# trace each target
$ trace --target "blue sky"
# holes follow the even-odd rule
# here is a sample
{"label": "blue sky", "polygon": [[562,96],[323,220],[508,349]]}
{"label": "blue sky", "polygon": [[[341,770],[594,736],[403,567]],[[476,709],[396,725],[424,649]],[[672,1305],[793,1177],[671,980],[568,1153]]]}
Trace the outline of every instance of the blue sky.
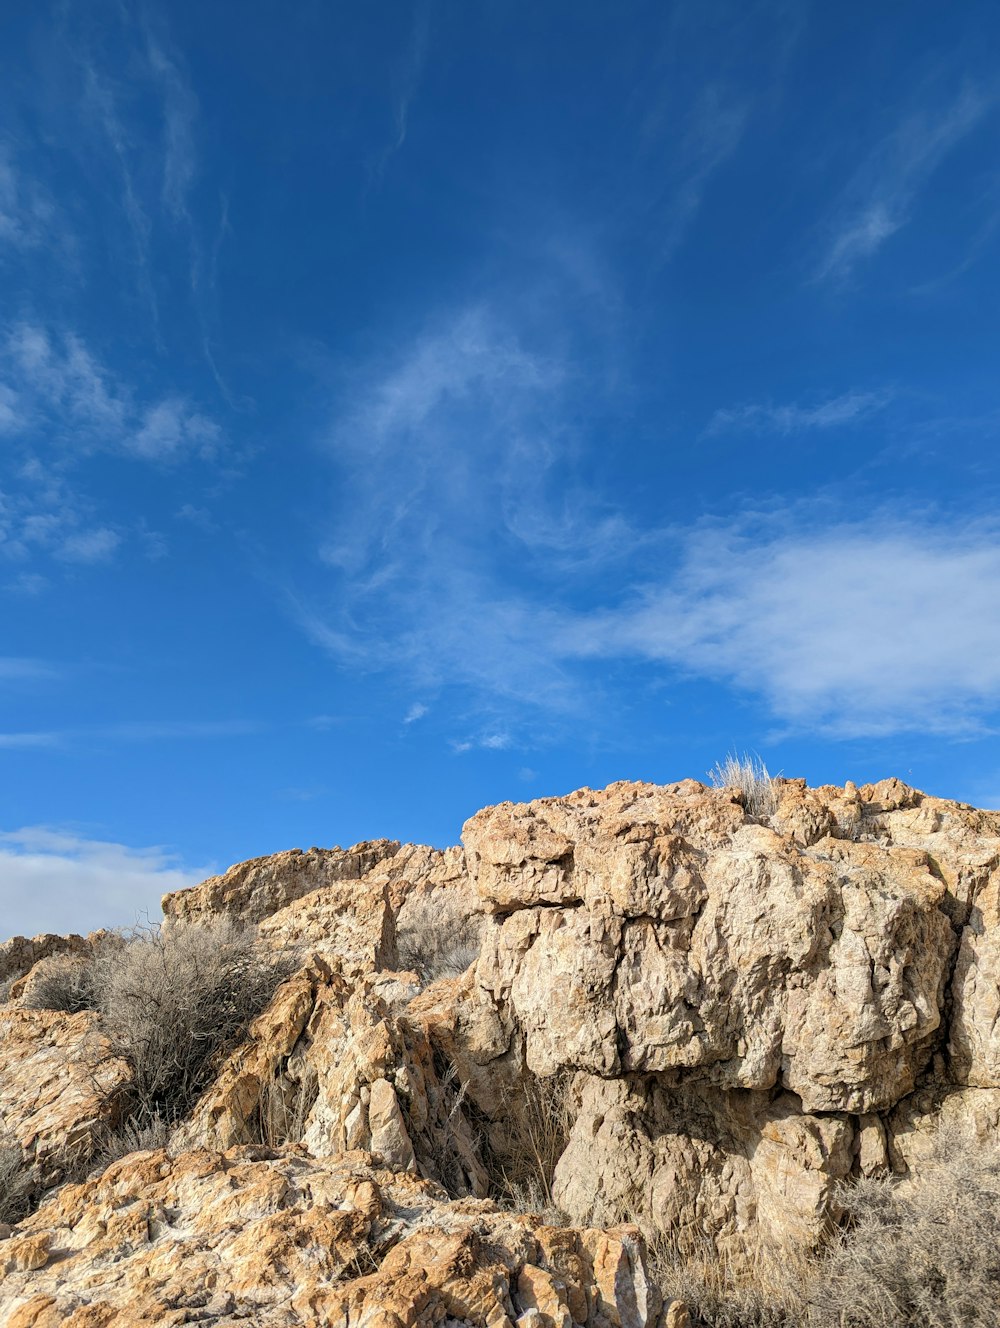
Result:
{"label": "blue sky", "polygon": [[253,854],[384,836],[448,845],[478,807],[626,779],[700,777],[733,747],[816,783],[897,775],[930,791],[990,806],[1000,803],[1000,545],[997,514],[1000,14],[990,3],[882,5],[690,0],[680,3],[215,3],[66,0],[7,8],[0,51],[0,764],[3,933],[127,922],[162,893]]}

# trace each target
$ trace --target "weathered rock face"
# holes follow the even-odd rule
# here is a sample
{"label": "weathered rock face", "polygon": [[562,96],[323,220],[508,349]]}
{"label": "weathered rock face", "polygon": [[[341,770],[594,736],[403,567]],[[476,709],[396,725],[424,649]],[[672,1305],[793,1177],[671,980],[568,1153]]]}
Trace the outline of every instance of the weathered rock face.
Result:
{"label": "weathered rock face", "polygon": [[0,986],[14,983],[28,973],[38,962],[51,956],[68,953],[73,954],[87,954],[90,950],[90,940],[77,934],[61,935],[48,933],[29,938],[18,935],[0,943]]}
{"label": "weathered rock face", "polygon": [[630,784],[480,812],[464,827],[470,877],[494,921],[475,972],[479,996],[523,1047],[527,1066],[540,1076],[571,1068],[586,1073],[571,1141],[557,1171],[556,1196],[577,1221],[622,1210],[664,1229],[735,1237],[755,1220],[777,1240],[818,1238],[830,1209],[834,1180],[888,1165],[893,1109],[924,1080],[999,1088],[1000,928],[990,926],[997,910],[1000,816],[926,797],[893,781],[861,789],[807,789],[799,782],[780,782],[778,806],[768,825],[753,823],[735,798],[689,781],[668,787]]}
{"label": "weathered rock face", "polygon": [[180,1142],[225,1147],[240,1143],[302,1141],[315,1156],[330,1156],[361,1147],[389,1168],[421,1174],[445,1186],[451,1195],[487,1195],[488,1182],[468,1120],[458,1108],[459,1083],[440,1078],[432,1038],[435,1012],[423,1016],[409,1007],[419,990],[410,976],[379,972],[352,984],[317,956],[281,988],[272,1006],[254,1022],[248,1042],[228,1059],[216,1079],[178,1135]]}
{"label": "weathered rock face", "polygon": [[294,1149],[235,1148],[223,1154],[202,1149],[171,1157],[164,1151],[131,1155],[86,1184],[67,1186],[0,1244],[0,1290],[7,1328],[156,1328],[182,1323],[284,1325],[338,1328],[361,1324],[379,1328],[426,1328],[446,1322],[520,1328],[652,1328],[660,1320],[660,1299],[647,1280],[639,1234],[634,1228],[577,1231],[545,1227],[477,1200],[449,1203],[440,1188],[415,1176],[373,1169],[369,1156],[355,1152],[321,1163]]}
{"label": "weathered rock face", "polygon": [[544,1075],[566,1066],[599,1074],[689,1072],[722,1088],[772,1089],[779,1085],[799,1095],[806,1110],[868,1111],[889,1105],[911,1089],[939,1026],[941,1003],[955,936],[941,905],[947,888],[933,873],[926,853],[825,837],[805,848],[765,826],[744,823],[740,807],[723,805],[694,784],[666,789],[635,785],[519,808],[500,808],[481,813],[465,827],[471,874],[485,904],[499,919],[476,971],[479,983],[524,1031],[529,1068]]}
{"label": "weathered rock face", "polygon": [[[205,1322],[229,1323],[251,1311],[260,1323],[428,1324],[443,1316],[498,1328],[655,1323],[628,1236],[565,1231],[559,1238],[577,1261],[568,1265],[543,1232],[482,1203],[521,1140],[535,1084],[559,1085],[569,1126],[552,1187],[559,1206],[581,1227],[630,1221],[696,1247],[707,1237],[736,1254],[754,1232],[778,1246],[814,1246],[837,1213],[838,1181],[921,1167],[936,1133],[958,1121],[986,1136],[1000,1128],[1000,816],[924,795],[893,780],[865,787],[807,789],[801,781],[777,781],[774,814],[757,822],[734,794],[689,781],[667,786],[629,784],[481,811],[464,827],[465,852],[379,842],[257,859],[163,901],[168,925],[222,913],[256,922],[264,946],[299,950],[300,964],[173,1138],[179,1157],[112,1168],[101,1178],[62,1192],[11,1236],[0,1306],[17,1303],[15,1324],[177,1322],[198,1304]],[[92,1128],[94,1106],[73,1077],[83,1039],[98,1036],[92,1018],[22,1010],[0,1006],[0,1120],[43,1155],[48,1137]],[[397,928],[436,910],[447,917],[479,910],[485,917],[481,955],[463,977],[423,984],[415,973],[398,972]],[[622,1305],[588,1298],[615,1259]],[[126,1256],[112,1266],[102,1243],[118,1227],[132,1221]],[[258,1232],[261,1253],[237,1231],[227,1204]],[[33,1096],[27,1084],[62,1084],[67,1088]],[[419,1280],[420,1259],[441,1270]],[[184,1258],[183,1286],[169,1263]],[[660,1324],[683,1322],[679,1305]],[[377,1199],[351,1197],[370,1184]]]}
{"label": "weathered rock face", "polygon": [[100,1131],[109,1123],[112,1091],[126,1080],[126,1068],[118,1061],[111,1059],[92,1012],[71,1015],[55,1011],[0,1008],[0,1055],[3,1061],[0,1076],[0,1134],[19,1142],[27,1163],[35,1168],[42,1183],[55,1183],[67,1169],[89,1159]]}

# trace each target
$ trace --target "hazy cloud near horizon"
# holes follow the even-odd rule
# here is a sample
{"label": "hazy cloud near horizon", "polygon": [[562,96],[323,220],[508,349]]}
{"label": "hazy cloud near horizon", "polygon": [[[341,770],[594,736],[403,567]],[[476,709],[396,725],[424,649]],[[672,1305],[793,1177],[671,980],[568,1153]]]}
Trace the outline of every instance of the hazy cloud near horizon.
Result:
{"label": "hazy cloud near horizon", "polygon": [[0,877],[3,883],[3,924],[6,935],[34,935],[44,931],[85,933],[100,927],[128,927],[161,919],[160,901],[163,894],[195,885],[211,873],[206,869],[186,869],[178,865],[176,855],[161,848],[133,849],[117,843],[88,838],[70,830],[46,826],[35,826],[0,832]]}

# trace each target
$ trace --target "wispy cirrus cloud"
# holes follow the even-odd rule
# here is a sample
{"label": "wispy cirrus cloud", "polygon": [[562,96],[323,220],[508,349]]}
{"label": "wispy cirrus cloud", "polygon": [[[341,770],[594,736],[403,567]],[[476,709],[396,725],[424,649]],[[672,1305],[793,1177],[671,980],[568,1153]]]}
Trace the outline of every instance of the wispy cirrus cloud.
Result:
{"label": "wispy cirrus cloud", "polygon": [[370,169],[371,180],[377,184],[381,182],[390,159],[402,149],[407,137],[411,108],[417,92],[427,58],[430,20],[427,4],[420,0],[413,7],[411,30],[406,44],[393,72],[392,115],[393,124],[391,137]]}
{"label": "wispy cirrus cloud", "polygon": [[139,291],[155,326],[159,325],[159,306],[151,271],[150,247],[152,231],[151,219],[141,198],[132,163],[132,147],[129,133],[119,111],[116,91],[110,80],[105,77],[93,58],[83,58],[82,63],[84,82],[84,106],[102,128],[113,155],[120,181],[122,211],[132,238]]}
{"label": "wispy cirrus cloud", "polygon": [[221,442],[220,426],[182,395],[169,395],[150,402],[138,401],[130,385],[115,376],[74,332],[57,333],[37,323],[21,322],[10,328],[0,346],[0,370],[9,380],[0,384],[0,405],[6,408],[1,420],[8,433],[43,431],[49,441],[70,442],[75,455],[87,450],[110,449],[143,460],[170,462],[192,455],[207,459],[215,455]]}
{"label": "wispy cirrus cloud", "polygon": [[825,247],[814,274],[815,281],[846,279],[860,263],[874,256],[886,241],[908,223],[917,197],[949,153],[995,108],[996,95],[981,88],[967,86],[949,104],[910,113],[877,143],[851,179],[837,204],[829,227]]}
{"label": "wispy cirrus cloud", "polygon": [[5,246],[17,249],[34,248],[52,240],[56,211],[55,205],[48,193],[39,182],[25,175],[18,167],[11,143],[0,141],[0,256]]}
{"label": "wispy cirrus cloud", "polygon": [[682,0],[661,10],[659,38],[642,61],[631,100],[635,121],[635,154],[620,192],[629,228],[639,219],[658,236],[654,246],[660,263],[671,261],[691,231],[715,180],[736,155],[755,117],[766,116],[780,98],[786,67],[805,23],[793,6],[723,0]]}
{"label": "wispy cirrus cloud", "polygon": [[192,886],[210,874],[211,866],[186,867],[175,852],[161,846],[139,848],[88,836],[75,828],[33,825],[0,832],[0,911],[5,938],[19,933],[30,936],[51,929],[53,916],[58,918],[60,932],[88,931],[95,926],[129,926],[148,917],[154,921],[161,916],[160,899],[164,893]]}
{"label": "wispy cirrus cloud", "polygon": [[889,392],[852,391],[811,403],[749,403],[716,411],[709,422],[705,433],[710,436],[732,431],[770,432],[782,435],[841,427],[854,424],[883,409],[892,398]]}
{"label": "wispy cirrus cloud", "polygon": [[[778,726],[837,737],[921,731],[960,737],[987,731],[1000,711],[1000,530],[993,524],[926,513],[911,522],[878,510],[844,520],[829,503],[799,503],[790,516],[658,530],[625,530],[624,549],[601,545],[583,580],[543,542],[522,543],[516,517],[499,500],[533,455],[544,481],[549,430],[558,430],[558,408],[566,375],[476,323],[477,332],[422,342],[376,385],[366,381],[362,414],[347,414],[332,436],[358,448],[359,467],[342,495],[360,536],[343,527],[344,542],[327,562],[336,574],[331,594],[298,619],[315,643],[352,668],[390,669],[403,681],[459,694],[466,729],[455,750],[519,742],[519,734],[572,723],[572,715],[615,714],[613,677],[619,664],[642,663],[670,678],[702,678],[757,698]],[[855,392],[807,404],[747,407],[717,421],[717,427],[824,430],[853,423],[884,405],[883,394]],[[476,431],[498,400],[497,435]],[[545,482],[535,486],[529,505],[546,501]],[[477,534],[495,551],[486,557]]]}
{"label": "wispy cirrus cloud", "polygon": [[328,431],[325,442],[336,471],[338,500],[329,535],[320,543],[319,556],[330,572],[326,594],[285,590],[285,605],[313,642],[355,668],[384,668],[386,639],[392,638],[395,665],[420,689],[432,688],[440,678],[459,682],[481,693],[547,697],[549,705],[567,704],[565,675],[534,639],[533,613],[516,588],[521,578],[568,578],[625,555],[628,537],[623,519],[595,500],[573,477],[574,436],[566,424],[565,395],[575,389],[574,376],[560,356],[533,346],[494,311],[483,306],[462,310],[426,329],[387,361],[360,369]]}
{"label": "wispy cirrus cloud", "polygon": [[750,103],[725,84],[713,83],[704,88],[687,114],[676,151],[675,178],[669,205],[664,214],[665,224],[661,243],[664,256],[669,258],[676,250],[700,209],[710,178],[736,151],[745,131],[750,114]]}
{"label": "wispy cirrus cloud", "polygon": [[147,24],[145,28],[145,50],[150,75],[162,98],[163,112],[162,198],[170,213],[176,218],[188,216],[187,200],[197,172],[197,155],[195,143],[195,132],[198,116],[198,101],[176,54],[161,36],[155,36]]}

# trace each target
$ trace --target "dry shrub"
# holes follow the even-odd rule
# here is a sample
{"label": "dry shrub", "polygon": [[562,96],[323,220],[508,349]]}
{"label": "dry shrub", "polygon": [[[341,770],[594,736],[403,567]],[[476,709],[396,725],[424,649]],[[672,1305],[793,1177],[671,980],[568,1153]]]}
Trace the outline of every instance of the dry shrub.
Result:
{"label": "dry shrub", "polygon": [[73,1013],[94,1008],[95,1000],[94,974],[95,964],[94,957],[60,953],[45,960],[38,974],[29,980],[21,1002],[22,1008],[62,1011]]}
{"label": "dry shrub", "polygon": [[136,1152],[149,1151],[168,1147],[172,1131],[172,1125],[161,1116],[137,1117],[125,1120],[118,1129],[109,1130],[97,1139],[95,1149],[89,1164],[88,1171],[103,1170],[123,1157]]}
{"label": "dry shrub", "polygon": [[411,899],[404,903],[397,921],[397,944],[400,968],[415,971],[425,983],[446,977],[460,976],[477,959],[481,948],[482,918],[477,915],[470,915],[454,892],[442,889]]}
{"label": "dry shrub", "polygon": [[0,1222],[10,1224],[18,1223],[29,1213],[36,1190],[36,1178],[31,1167],[26,1163],[20,1146],[16,1141],[9,1139],[0,1139]]}
{"label": "dry shrub", "polygon": [[718,1251],[707,1237],[702,1251],[681,1250],[666,1236],[658,1233],[648,1240],[649,1272],[665,1296],[681,1300],[688,1306],[695,1328],[805,1328],[808,1299],[815,1279],[817,1263],[803,1254],[786,1251],[775,1251],[752,1239],[737,1258]]}
{"label": "dry shrub", "polygon": [[840,1196],[850,1216],[850,1226],[831,1251],[818,1290],[813,1321],[826,1328],[894,1328],[903,1324],[921,1328],[994,1328],[1000,1319],[1000,1144],[981,1144],[957,1131],[942,1130],[932,1152],[911,1180],[862,1180]]}
{"label": "dry shrub", "polygon": [[751,1244],[739,1260],[723,1257],[707,1244],[703,1254],[679,1254],[664,1236],[651,1240],[651,1268],[664,1293],[686,1301],[695,1325],[722,1328],[992,1328],[1000,1322],[1000,1144],[982,1145],[957,1132],[942,1131],[932,1152],[911,1179],[885,1178],[844,1183],[838,1198],[847,1215],[847,1225],[835,1235],[825,1254],[813,1256]]}
{"label": "dry shrub", "polygon": [[491,1185],[491,1194],[501,1205],[514,1211],[540,1213],[553,1225],[565,1220],[554,1199],[552,1187],[556,1166],[567,1146],[573,1118],[572,1101],[572,1072],[563,1071],[550,1076],[532,1077],[504,1095],[500,1111],[489,1131],[489,1144],[482,1149]]}
{"label": "dry shrub", "polygon": [[775,812],[777,802],[774,781],[762,759],[757,755],[744,752],[742,757],[733,752],[728,754],[724,762],[718,763],[708,774],[712,785],[717,788],[735,789],[742,794],[745,809],[754,818],[765,819]]}
{"label": "dry shrub", "polygon": [[224,918],[181,924],[166,932],[153,928],[139,930],[126,945],[101,955],[94,965],[95,1002],[112,1057],[124,1059],[131,1073],[127,1118],[139,1122],[161,1118],[170,1123],[185,1115],[211,1080],[221,1058],[234,1048],[295,964],[290,953],[266,954],[257,944],[255,930]]}

